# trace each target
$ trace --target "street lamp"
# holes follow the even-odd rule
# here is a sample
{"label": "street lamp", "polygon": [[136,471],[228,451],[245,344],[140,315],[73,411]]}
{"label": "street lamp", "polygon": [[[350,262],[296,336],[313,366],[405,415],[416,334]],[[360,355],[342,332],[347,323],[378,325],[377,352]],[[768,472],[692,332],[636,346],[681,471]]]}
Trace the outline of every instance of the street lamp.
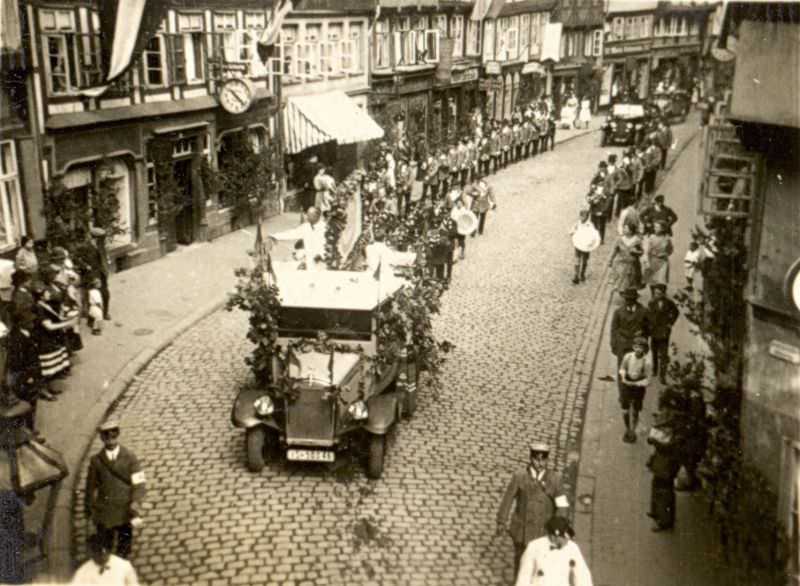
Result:
{"label": "street lamp", "polygon": [[[0,531],[0,583],[20,583],[26,580],[26,565],[45,559],[44,542],[52,517],[60,483],[68,475],[68,470],[59,452],[35,440],[30,430],[25,427],[25,417],[32,408],[29,404],[18,399],[4,386],[0,391],[0,517],[2,521]],[[39,531],[31,533],[31,539],[25,531],[23,505],[29,505],[33,502],[36,492],[50,486],[47,505]],[[38,547],[38,554],[32,559],[25,560],[26,543],[35,542]]]}

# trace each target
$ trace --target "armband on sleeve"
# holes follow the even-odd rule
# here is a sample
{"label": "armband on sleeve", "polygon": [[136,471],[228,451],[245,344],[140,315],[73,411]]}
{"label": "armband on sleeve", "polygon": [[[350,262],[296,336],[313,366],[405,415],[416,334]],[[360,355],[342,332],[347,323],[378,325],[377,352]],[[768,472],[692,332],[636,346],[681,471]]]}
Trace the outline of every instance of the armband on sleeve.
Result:
{"label": "armband on sleeve", "polygon": [[566,496],[564,495],[560,495],[555,498],[554,504],[555,503],[556,508],[568,508],[569,506],[569,502]]}
{"label": "armband on sleeve", "polygon": [[143,484],[146,482],[145,475],[144,471],[140,471],[132,474],[131,477],[131,483],[134,485]]}

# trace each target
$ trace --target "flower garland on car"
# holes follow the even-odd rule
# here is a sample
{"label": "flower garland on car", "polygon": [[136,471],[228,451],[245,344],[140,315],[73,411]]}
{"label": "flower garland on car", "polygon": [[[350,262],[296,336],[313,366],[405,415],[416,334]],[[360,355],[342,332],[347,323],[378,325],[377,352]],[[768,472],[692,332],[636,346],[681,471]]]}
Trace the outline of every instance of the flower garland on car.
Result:
{"label": "flower garland on car", "polygon": [[326,224],[324,261],[328,270],[341,270],[342,260],[339,243],[347,224],[347,208],[350,202],[360,189],[361,179],[364,173],[362,170],[356,170],[349,175],[335,190],[332,195],[331,208],[328,212]]}

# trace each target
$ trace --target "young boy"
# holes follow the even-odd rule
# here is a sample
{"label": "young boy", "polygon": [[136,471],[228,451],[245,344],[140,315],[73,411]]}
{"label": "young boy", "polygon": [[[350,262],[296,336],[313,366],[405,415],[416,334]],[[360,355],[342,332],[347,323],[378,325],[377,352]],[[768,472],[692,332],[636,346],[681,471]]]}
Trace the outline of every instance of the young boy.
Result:
{"label": "young boy", "polygon": [[693,240],[689,245],[689,248],[684,258],[684,263],[686,280],[687,282],[686,289],[690,291],[693,290],[693,278],[701,259],[702,252],[697,242]]}
{"label": "young boy", "polygon": [[579,220],[572,228],[570,232],[575,250],[575,272],[572,284],[578,284],[586,280],[586,273],[590,252],[599,246],[601,239],[600,234],[591,219],[590,214],[588,209],[581,209],[579,213]]}
{"label": "young boy", "polygon": [[636,439],[636,430],[646,391],[649,381],[649,374],[652,370],[652,363],[648,353],[649,349],[646,338],[637,335],[633,343],[633,351],[628,353],[623,357],[619,370],[619,382],[620,403],[623,413],[623,418],[626,430],[622,440],[627,443],[634,443]]}

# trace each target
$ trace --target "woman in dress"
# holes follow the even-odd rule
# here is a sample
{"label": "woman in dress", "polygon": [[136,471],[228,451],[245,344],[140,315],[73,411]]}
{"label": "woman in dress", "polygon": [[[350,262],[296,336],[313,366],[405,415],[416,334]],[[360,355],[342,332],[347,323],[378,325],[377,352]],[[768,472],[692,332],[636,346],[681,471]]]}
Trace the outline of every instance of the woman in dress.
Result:
{"label": "woman in dress", "polygon": [[673,251],[673,246],[671,238],[667,233],[666,224],[657,220],[654,224],[654,233],[647,236],[644,242],[645,260],[645,269],[644,274],[646,283],[648,286],[659,283],[663,284],[667,284],[669,279],[669,258]]}
{"label": "woman in dress", "polygon": [[621,294],[628,288],[642,289],[640,257],[643,253],[642,242],[636,232],[636,228],[631,223],[625,223],[623,227],[623,233],[616,242],[608,265],[613,268],[613,283],[615,290]]}
{"label": "woman in dress", "polygon": [[65,343],[65,330],[74,326],[79,318],[75,317],[63,320],[53,301],[53,294],[51,288],[45,286],[36,289],[38,298],[36,309],[38,313],[36,338],[39,344],[40,359],[43,377],[46,382],[58,377],[65,376],[68,372],[70,365],[69,357]]}
{"label": "woman in dress", "polygon": [[579,122],[583,124],[584,128],[588,128],[591,122],[591,102],[587,95],[581,100],[580,105]]}

